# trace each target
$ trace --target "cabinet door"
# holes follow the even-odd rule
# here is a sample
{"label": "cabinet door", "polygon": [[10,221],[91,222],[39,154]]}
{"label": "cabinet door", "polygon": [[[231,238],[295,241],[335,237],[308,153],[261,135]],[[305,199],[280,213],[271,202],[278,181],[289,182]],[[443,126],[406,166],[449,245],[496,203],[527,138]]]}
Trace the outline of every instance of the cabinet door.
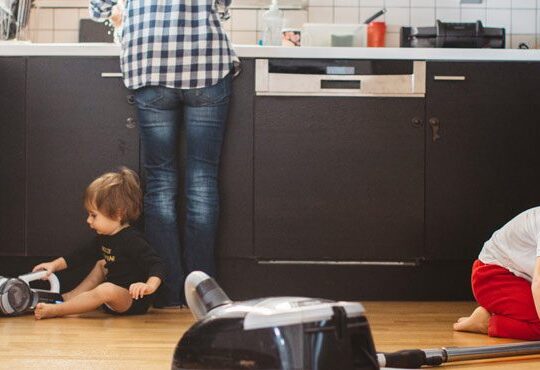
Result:
{"label": "cabinet door", "polygon": [[25,194],[26,169],[25,164],[25,96],[26,74],[26,59],[21,57],[0,57],[0,107],[2,107],[2,114],[0,114],[0,242],[0,255],[25,255],[25,250],[24,230]]}
{"label": "cabinet door", "polygon": [[[426,246],[432,259],[471,259],[477,256],[485,241],[499,228],[518,213],[540,203],[540,192],[538,186],[540,179],[540,154],[539,150],[540,130],[538,123],[538,103],[540,99],[540,63],[495,63],[491,62],[463,63],[432,62],[428,64],[426,138]],[[435,128],[439,137],[433,137]]]}
{"label": "cabinet door", "polygon": [[421,126],[424,113],[424,100],[416,98],[278,97],[256,97],[255,105],[254,184],[255,255],[263,259],[398,261],[415,259],[423,254],[424,170],[424,131]]}
{"label": "cabinet door", "polygon": [[96,177],[119,166],[126,166],[135,170],[139,169],[139,140],[134,121],[135,113],[127,98],[130,93],[124,86],[121,78],[103,78],[102,73],[119,72],[119,62],[117,57],[35,57],[28,60],[28,196],[27,230],[28,240],[28,254],[46,256],[62,254],[87,241],[93,234],[86,224],[86,213],[82,203],[85,187]]}
{"label": "cabinet door", "polygon": [[226,129],[226,134],[221,157],[220,180],[220,222],[217,251],[219,258],[252,256],[253,250],[253,111],[254,89],[254,59],[242,59],[242,72],[233,79],[232,92]]}

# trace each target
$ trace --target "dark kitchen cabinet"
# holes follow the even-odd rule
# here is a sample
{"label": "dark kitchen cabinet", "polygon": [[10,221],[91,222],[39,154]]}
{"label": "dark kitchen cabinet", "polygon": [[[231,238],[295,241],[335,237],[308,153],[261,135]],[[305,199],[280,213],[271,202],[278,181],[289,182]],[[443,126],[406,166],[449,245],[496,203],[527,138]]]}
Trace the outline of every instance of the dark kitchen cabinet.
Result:
{"label": "dark kitchen cabinet", "polygon": [[234,78],[232,86],[233,90],[229,107],[229,118],[227,122],[226,133],[222,151],[220,174],[220,224],[217,245],[217,255],[221,258],[240,257],[251,256],[253,252],[253,115],[254,93],[254,59],[242,59],[242,72]]}
{"label": "dark kitchen cabinet", "polygon": [[502,62],[429,62],[428,67],[426,106],[426,245],[427,255],[431,260],[472,259],[477,256],[485,241],[499,228],[514,216],[526,209],[540,204],[540,192],[538,186],[540,179],[540,127],[538,117],[538,105],[540,101],[540,63]]}
{"label": "dark kitchen cabinet", "polygon": [[412,261],[423,255],[424,179],[424,98],[376,97],[301,97],[259,96],[255,102],[254,169],[254,255],[263,260],[277,260]]}
{"label": "dark kitchen cabinet", "polygon": [[[115,76],[119,71],[119,62],[117,57],[29,57],[27,76],[27,165],[28,171],[27,198],[27,254],[33,256],[53,256],[69,251],[83,243],[94,235],[86,224],[86,212],[83,206],[83,196],[86,186],[96,177],[119,166],[126,166],[137,171],[139,167],[139,142],[135,119],[136,113],[121,79]],[[112,78],[102,74],[113,73]]]}
{"label": "dark kitchen cabinet", "polygon": [[1,57],[0,62],[0,104],[2,111],[0,118],[0,203],[1,207],[0,218],[0,243],[2,255],[25,255],[25,210],[26,206],[25,195],[26,172],[25,159],[25,96],[26,74],[26,59],[21,57]]}

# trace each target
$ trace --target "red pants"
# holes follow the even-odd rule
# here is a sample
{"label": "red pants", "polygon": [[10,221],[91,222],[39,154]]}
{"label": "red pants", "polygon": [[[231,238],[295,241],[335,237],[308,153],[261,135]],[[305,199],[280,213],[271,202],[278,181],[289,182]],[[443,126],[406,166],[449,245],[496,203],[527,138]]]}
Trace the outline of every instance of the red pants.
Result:
{"label": "red pants", "polygon": [[535,306],[532,295],[530,282],[515,275],[505,268],[495,265],[485,264],[477,259],[473,265],[471,280],[473,293],[478,303],[492,314],[488,327],[488,336],[530,340],[540,340],[540,321]]}

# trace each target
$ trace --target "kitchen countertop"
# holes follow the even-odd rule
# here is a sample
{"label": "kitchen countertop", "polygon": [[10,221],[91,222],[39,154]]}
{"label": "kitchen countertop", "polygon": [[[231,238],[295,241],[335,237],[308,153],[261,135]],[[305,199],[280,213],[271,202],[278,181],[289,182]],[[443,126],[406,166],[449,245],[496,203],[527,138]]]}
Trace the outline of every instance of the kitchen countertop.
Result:
{"label": "kitchen countertop", "polygon": [[[239,57],[274,58],[307,58],[316,59],[320,58],[345,59],[428,60],[457,60],[465,61],[469,60],[494,61],[540,61],[540,49],[523,50],[517,49],[455,49],[433,48],[344,48],[300,47],[296,48],[288,47],[264,47],[253,45],[235,45],[234,47]],[[115,44],[106,43],[34,44],[25,42],[7,41],[0,43],[0,56],[116,56],[120,54],[120,47]]]}

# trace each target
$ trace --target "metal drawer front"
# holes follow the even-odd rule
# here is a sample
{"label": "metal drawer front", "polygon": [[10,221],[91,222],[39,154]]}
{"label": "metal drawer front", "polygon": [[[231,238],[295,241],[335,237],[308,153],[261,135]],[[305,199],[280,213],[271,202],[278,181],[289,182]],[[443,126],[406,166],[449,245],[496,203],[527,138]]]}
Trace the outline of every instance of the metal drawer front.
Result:
{"label": "metal drawer front", "polygon": [[334,96],[399,97],[425,97],[425,89],[426,63],[422,61],[413,61],[413,74],[391,75],[339,75],[317,74],[273,73],[269,72],[269,59],[256,59],[256,94],[262,96]]}

